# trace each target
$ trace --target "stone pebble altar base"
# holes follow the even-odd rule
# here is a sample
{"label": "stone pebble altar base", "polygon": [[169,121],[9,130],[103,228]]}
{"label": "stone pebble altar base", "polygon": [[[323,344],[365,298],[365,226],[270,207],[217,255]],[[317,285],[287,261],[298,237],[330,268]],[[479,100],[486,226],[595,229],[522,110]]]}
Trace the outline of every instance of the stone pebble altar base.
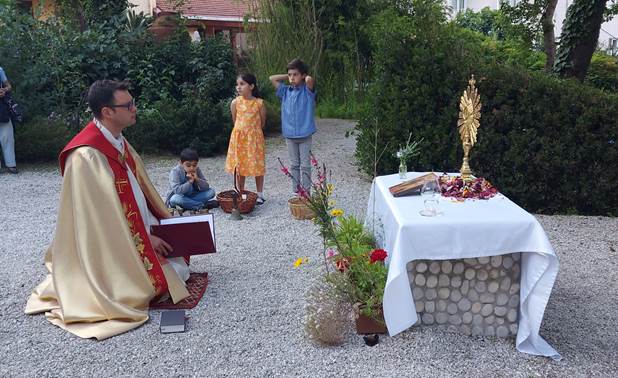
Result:
{"label": "stone pebble altar base", "polygon": [[497,256],[448,260],[416,260],[407,264],[408,275],[419,320],[416,325],[437,326],[451,332],[462,333],[466,335],[510,337],[515,336],[518,330],[518,313],[520,298],[520,291],[521,253],[515,253]]}

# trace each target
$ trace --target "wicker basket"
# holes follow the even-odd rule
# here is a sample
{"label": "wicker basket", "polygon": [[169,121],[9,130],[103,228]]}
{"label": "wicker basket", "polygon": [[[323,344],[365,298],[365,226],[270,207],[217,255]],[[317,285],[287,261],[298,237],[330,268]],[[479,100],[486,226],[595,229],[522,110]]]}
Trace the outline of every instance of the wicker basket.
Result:
{"label": "wicker basket", "polygon": [[288,200],[288,202],[291,213],[295,219],[301,220],[312,219],[315,217],[315,213],[307,206],[306,201],[300,198],[295,197]]}
{"label": "wicker basket", "polygon": [[[239,212],[243,214],[250,213],[255,206],[257,198],[257,194],[249,191],[243,190],[242,193],[247,198],[243,199],[240,195],[237,200]],[[229,190],[218,193],[216,197],[219,204],[223,211],[227,213],[231,213],[233,209],[234,205],[233,200],[233,195],[235,192],[235,190]]]}

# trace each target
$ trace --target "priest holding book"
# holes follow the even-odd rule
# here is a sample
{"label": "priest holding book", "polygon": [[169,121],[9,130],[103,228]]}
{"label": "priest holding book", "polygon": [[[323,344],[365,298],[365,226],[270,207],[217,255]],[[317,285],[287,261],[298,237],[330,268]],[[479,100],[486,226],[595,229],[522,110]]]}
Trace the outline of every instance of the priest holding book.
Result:
{"label": "priest holding book", "polygon": [[122,131],[136,122],[136,107],[126,82],[99,80],[89,88],[88,103],[95,117],[62,151],[59,158],[63,179],[55,235],[44,259],[49,273],[42,283],[35,288],[27,303],[25,313],[32,314],[44,312],[50,322],[80,337],[103,339],[131,330],[147,321],[149,304],[171,298],[174,304],[190,295],[184,285],[189,276],[188,265],[182,257],[165,258],[173,249],[165,240],[150,234],[150,227],[159,224],[159,220],[170,216],[161,198],[153,186],[138,155],[123,137]]}

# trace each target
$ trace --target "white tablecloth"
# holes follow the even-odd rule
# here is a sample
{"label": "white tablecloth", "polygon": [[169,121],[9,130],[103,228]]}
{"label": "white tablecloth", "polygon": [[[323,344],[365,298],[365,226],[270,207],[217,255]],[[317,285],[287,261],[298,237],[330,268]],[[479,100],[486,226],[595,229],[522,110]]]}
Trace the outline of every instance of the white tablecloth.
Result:
{"label": "white tablecloth", "polygon": [[[500,255],[509,253],[522,252],[519,324],[516,345],[518,351],[560,359],[560,355],[538,334],[543,316],[559,267],[559,262],[545,233],[538,221],[530,214],[505,197],[501,196],[486,200],[469,200],[457,203],[441,198],[439,206],[443,214],[437,217],[424,217],[418,213],[424,206],[421,196],[393,197],[388,188],[403,181],[395,174],[377,177],[373,183],[369,199],[365,224],[369,230],[374,232],[378,244],[388,252],[388,274],[383,303],[385,320],[390,335],[394,336],[416,323],[417,315],[407,274],[406,264],[413,260],[422,259],[439,260]],[[409,180],[424,173],[408,173]]]}

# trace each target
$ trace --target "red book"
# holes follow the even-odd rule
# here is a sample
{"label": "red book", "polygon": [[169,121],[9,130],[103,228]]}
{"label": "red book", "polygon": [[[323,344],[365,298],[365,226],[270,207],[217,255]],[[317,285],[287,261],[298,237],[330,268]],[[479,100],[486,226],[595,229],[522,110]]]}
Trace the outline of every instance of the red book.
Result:
{"label": "red book", "polygon": [[214,226],[214,218],[212,214],[170,218],[161,220],[161,224],[152,226],[151,231],[152,234],[162,239],[172,246],[173,250],[167,257],[174,257],[213,253],[216,253]]}

